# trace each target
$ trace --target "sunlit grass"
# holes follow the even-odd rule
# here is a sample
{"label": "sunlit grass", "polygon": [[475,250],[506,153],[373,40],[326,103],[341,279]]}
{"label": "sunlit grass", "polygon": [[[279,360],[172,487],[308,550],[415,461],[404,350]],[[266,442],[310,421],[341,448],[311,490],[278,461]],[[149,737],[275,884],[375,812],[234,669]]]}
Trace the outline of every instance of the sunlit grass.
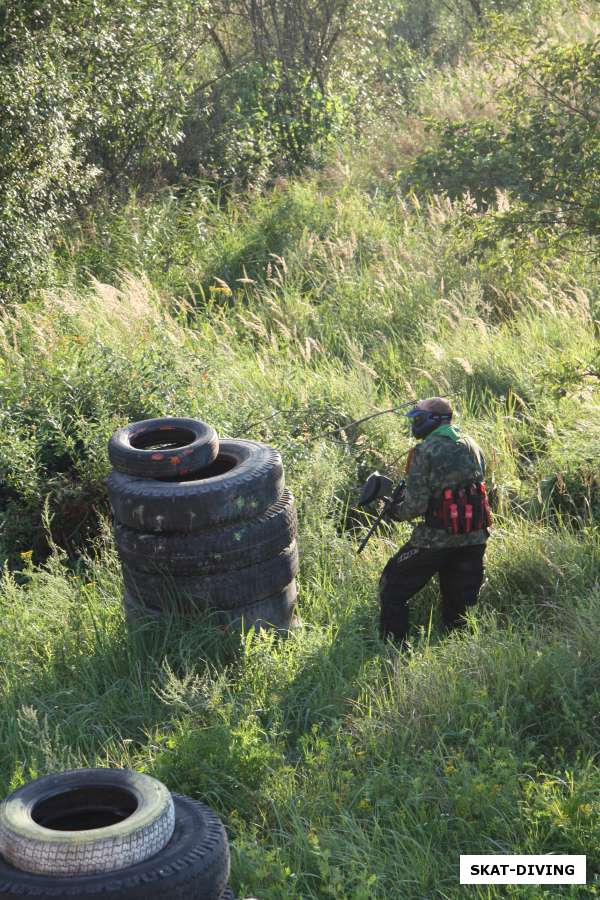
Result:
{"label": "sunlit grass", "polygon": [[[370,169],[364,158],[342,162],[257,197],[218,203],[205,184],[93,216],[54,259],[54,284],[48,294],[2,316],[0,332],[0,476],[2,480],[0,548],[6,565],[0,591],[0,780],[3,793],[37,774],[78,765],[126,765],[156,774],[172,788],[211,802],[227,823],[233,847],[233,883],[238,893],[268,900],[457,898],[459,853],[584,853],[590,880],[600,872],[598,813],[600,547],[598,538],[600,431],[597,379],[584,373],[597,353],[598,273],[589,255],[573,251],[551,257],[534,245],[527,260],[504,247],[475,258],[464,203],[435,198],[427,204],[399,198],[390,182],[375,194],[376,153]],[[166,414],[195,416],[214,424],[220,435],[261,439],[280,449],[300,518],[300,628],[284,640],[272,634],[224,635],[206,619],[127,628],[121,605],[122,586],[105,493],[108,437],[124,422]],[[374,411],[431,393],[451,396],[461,426],[484,446],[496,521],[487,556],[487,580],[464,633],[441,637],[436,586],[430,584],[412,604],[411,650],[403,656],[377,639],[377,579],[386,560],[409,532],[409,526],[382,529],[359,558],[355,552],[365,523],[353,506],[361,479],[374,467],[399,476],[411,439],[400,415],[377,417],[354,428],[351,422]],[[453,99],[464,114],[465,85],[482,76],[467,65],[456,84],[429,84],[431,104]],[[472,897],[557,897],[556,889],[472,888]],[[560,896],[583,897],[599,893],[592,883],[583,892],[566,888]]]}

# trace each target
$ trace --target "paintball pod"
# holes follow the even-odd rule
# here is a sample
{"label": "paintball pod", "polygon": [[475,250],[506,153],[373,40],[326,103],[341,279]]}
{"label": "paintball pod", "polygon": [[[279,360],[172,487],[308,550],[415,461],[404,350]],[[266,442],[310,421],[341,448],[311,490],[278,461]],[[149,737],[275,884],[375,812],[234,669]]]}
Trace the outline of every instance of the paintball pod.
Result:
{"label": "paintball pod", "polygon": [[377,499],[382,499],[386,502],[358,548],[359,555],[385,516],[391,509],[393,505],[401,500],[405,490],[405,481],[402,479],[389,497],[388,493],[393,486],[392,480],[377,472],[373,472],[362,487],[358,502],[359,507],[366,505]]}

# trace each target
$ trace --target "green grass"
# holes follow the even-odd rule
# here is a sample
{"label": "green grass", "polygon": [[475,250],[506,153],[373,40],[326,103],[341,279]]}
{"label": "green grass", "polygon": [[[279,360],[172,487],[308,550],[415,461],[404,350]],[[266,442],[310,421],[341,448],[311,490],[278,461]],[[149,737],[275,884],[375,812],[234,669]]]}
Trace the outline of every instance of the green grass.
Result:
{"label": "green grass", "polygon": [[[0,553],[5,564],[0,593],[0,791],[49,771],[80,765],[128,766],[155,774],[170,787],[213,804],[226,822],[233,849],[232,882],[238,894],[269,900],[375,900],[389,898],[599,896],[600,580],[600,421],[596,378],[583,374],[598,356],[598,269],[584,248],[553,256],[532,244],[526,255],[501,247],[477,258],[472,252],[472,213],[439,197],[423,203],[398,198],[392,177],[375,193],[366,156],[345,163],[342,155],[325,172],[279,185],[269,193],[217,203],[206,185],[131,202],[120,211],[95,211],[55,256],[52,290],[2,315],[0,334]],[[224,636],[207,619],[127,630],[121,606],[122,585],[106,500],[107,441],[116,426],[162,414],[197,416],[215,425],[220,435],[258,438],[279,447],[300,514],[300,629],[285,640],[269,635]],[[463,428],[480,440],[488,461],[497,517],[486,560],[488,578],[465,633],[441,638],[435,584],[414,600],[411,653],[400,655],[377,640],[376,582],[386,560],[409,533],[408,525],[381,531],[360,558],[355,553],[363,531],[353,507],[357,486],[372,467],[398,474],[411,442],[402,419],[390,414],[349,428],[350,421],[404,400],[439,393],[453,396]],[[459,888],[459,854],[579,852],[588,857],[588,888]]]}
{"label": "green grass", "polygon": [[[79,765],[124,765],[155,773],[173,789],[208,801],[223,815],[233,843],[233,883],[242,895],[300,898],[456,897],[459,852],[586,852],[590,874],[598,871],[598,611],[598,417],[591,383],[555,390],[560,368],[594,351],[592,274],[582,258],[578,294],[569,289],[574,260],[549,266],[511,312],[484,303],[473,272],[466,268],[449,295],[424,242],[445,241],[438,224],[417,210],[401,224],[393,218],[376,224],[388,237],[367,259],[317,260],[311,269],[301,235],[281,280],[251,285],[234,305],[179,306],[148,284],[130,278],[117,290],[96,285],[46,297],[5,318],[2,367],[6,414],[1,461],[12,493],[4,509],[5,574],[0,617],[2,790],[50,770]],[[213,422],[221,434],[259,437],[280,448],[301,515],[300,630],[284,642],[270,635],[225,638],[208,621],[128,632],[121,609],[121,580],[103,497],[107,436],[124,421],[163,413],[191,414]],[[395,415],[374,419],[355,429],[330,433],[371,410],[423,392],[453,393],[464,424],[484,445],[497,489],[497,526],[488,553],[488,580],[468,633],[441,640],[433,585],[414,603],[414,650],[406,659],[380,645],[376,633],[376,581],[383,565],[408,528],[380,534],[357,559],[357,532],[347,511],[361,476],[372,466],[390,467],[410,446],[406,429]],[[332,285],[300,290],[295,264],[314,275],[319,265]],[[70,555],[51,545],[75,525]],[[473,897],[501,897],[498,891],[472,888]],[[392,286],[389,280],[400,255],[404,271]],[[344,216],[358,216],[354,194]],[[369,201],[366,197],[362,224],[368,231]],[[552,896],[532,887],[524,896]],[[429,309],[441,314],[432,328]]]}
{"label": "green grass", "polygon": [[[489,550],[489,578],[481,604],[467,633],[442,640],[427,631],[430,593],[419,602],[413,652],[406,657],[380,646],[375,631],[374,577],[382,560],[382,548],[374,546],[366,560],[356,561],[346,541],[330,534],[305,553],[301,582],[303,628],[283,642],[272,635],[225,638],[205,621],[185,630],[177,622],[128,633],[120,608],[120,573],[107,529],[99,556],[79,579],[66,571],[57,555],[27,575],[27,584],[19,587],[5,577],[0,639],[3,648],[1,740],[3,750],[2,787],[5,791],[38,774],[75,765],[125,765],[155,774],[175,790],[206,800],[224,816],[233,844],[233,880],[240,892],[265,897],[458,897],[457,870],[460,852],[563,852],[588,854],[588,872],[598,872],[598,676],[598,535],[574,536],[523,524],[497,536]],[[476,890],[472,896],[501,896]]]}

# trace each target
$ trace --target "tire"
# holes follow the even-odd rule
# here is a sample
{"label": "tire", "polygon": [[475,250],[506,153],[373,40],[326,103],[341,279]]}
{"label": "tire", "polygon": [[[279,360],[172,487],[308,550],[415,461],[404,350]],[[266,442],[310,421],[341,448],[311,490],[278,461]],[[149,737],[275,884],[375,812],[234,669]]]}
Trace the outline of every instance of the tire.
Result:
{"label": "tire", "polygon": [[175,827],[171,840],[156,856],[123,870],[108,874],[57,876],[24,873],[0,859],[0,900],[34,897],[38,900],[89,900],[96,897],[100,900],[198,900],[220,900],[227,886],[230,864],[228,842],[223,824],[212,810],[200,803],[177,795],[172,795],[175,812]]}
{"label": "tire", "polygon": [[230,609],[255,603],[280,591],[295,578],[299,565],[297,545],[295,541],[278,555],[255,565],[210,575],[173,576],[168,573],[161,575],[142,572],[126,564],[122,565],[124,586],[130,596],[140,604],[155,609],[189,611],[193,609]]}
{"label": "tire", "polygon": [[258,517],[236,523],[195,532],[188,534],[165,534],[159,535],[143,533],[115,522],[114,535],[119,555],[122,561],[140,571],[155,574],[166,571],[174,575],[205,574],[222,572],[259,563],[276,555],[295,540],[297,532],[297,517],[293,496],[285,489],[280,499]]}
{"label": "tire", "polygon": [[[225,610],[210,610],[214,623],[223,630],[237,629],[253,627],[258,630],[262,628],[273,628],[284,633],[294,626],[297,591],[295,580],[279,593],[254,604]],[[124,608],[130,624],[136,626],[145,616],[159,622],[163,615],[163,610],[156,608],[149,608],[132,598],[128,591],[124,591]]]}
{"label": "tire", "polygon": [[[173,417],[164,417],[131,423],[117,430],[109,440],[108,453],[110,461],[116,470],[129,475],[159,479],[185,475],[201,470],[213,463],[217,456],[219,448],[218,436],[214,428],[196,419]],[[165,443],[172,446],[161,447]]]}
{"label": "tire", "polygon": [[280,454],[273,449],[256,441],[236,440],[220,441],[219,453],[214,463],[205,469],[201,478],[174,481],[145,479],[112,470],[108,478],[108,493],[115,517],[118,522],[139,531],[159,533],[166,532],[187,532],[252,518],[260,515],[281,497],[284,487],[283,467]]}
{"label": "tire", "polygon": [[161,608],[142,603],[137,597],[131,595],[125,587],[123,595],[123,605],[126,616],[129,622],[137,625],[139,619],[148,618],[151,620],[161,620],[165,611]]}
{"label": "tire", "polygon": [[264,628],[273,628],[279,631],[289,631],[293,621],[297,597],[296,581],[292,581],[288,586],[278,593],[255,603],[226,610],[215,610],[214,614],[218,625],[226,630],[232,628],[249,630],[252,626],[257,630]]}
{"label": "tire", "polygon": [[165,846],[173,833],[175,817],[173,802],[167,788],[154,778],[133,771],[101,768],[74,770],[42,777],[18,789],[5,799],[0,807],[0,851],[4,859],[13,866],[26,872],[67,876],[107,872],[132,866],[153,856]]}

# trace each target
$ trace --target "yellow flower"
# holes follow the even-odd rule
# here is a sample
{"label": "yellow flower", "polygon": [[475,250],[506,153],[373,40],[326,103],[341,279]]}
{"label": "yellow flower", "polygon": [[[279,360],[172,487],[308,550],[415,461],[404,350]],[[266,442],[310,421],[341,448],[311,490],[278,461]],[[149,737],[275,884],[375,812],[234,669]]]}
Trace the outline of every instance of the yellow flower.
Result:
{"label": "yellow flower", "polygon": [[215,293],[223,293],[228,295],[232,295],[232,290],[227,285],[223,284],[224,285],[211,285],[209,288],[210,292]]}
{"label": "yellow flower", "polygon": [[33,550],[28,550],[26,551],[22,551],[20,554],[21,558],[25,561],[27,561],[31,559],[33,554]]}

